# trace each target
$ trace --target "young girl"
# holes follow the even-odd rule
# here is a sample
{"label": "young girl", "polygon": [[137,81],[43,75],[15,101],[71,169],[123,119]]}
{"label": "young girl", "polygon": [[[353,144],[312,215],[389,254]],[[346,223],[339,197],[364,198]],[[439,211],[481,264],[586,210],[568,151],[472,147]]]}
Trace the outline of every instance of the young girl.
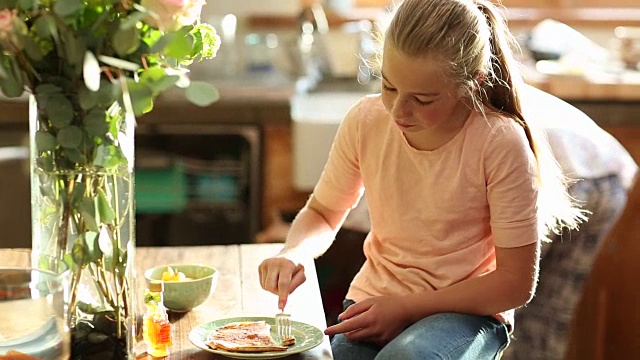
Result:
{"label": "young girl", "polygon": [[333,335],[332,348],[335,359],[495,359],[508,344],[515,309],[527,303],[533,295],[537,278],[540,241],[551,231],[558,231],[564,226],[575,227],[582,217],[567,194],[560,171],[544,143],[529,126],[521,112],[518,94],[519,78],[509,49],[511,37],[492,3],[481,0],[406,0],[398,7],[387,30],[382,53],[382,93],[363,98],[350,109],[338,131],[327,164],[312,196],[293,222],[281,254],[264,261],[259,268],[262,288],[279,295],[279,308],[284,308],[288,295],[306,280],[299,258],[321,255],[330,245],[349,210],[356,205],[366,188],[372,229],[364,243],[365,263],[350,285],[340,323],[326,329],[325,334]]}

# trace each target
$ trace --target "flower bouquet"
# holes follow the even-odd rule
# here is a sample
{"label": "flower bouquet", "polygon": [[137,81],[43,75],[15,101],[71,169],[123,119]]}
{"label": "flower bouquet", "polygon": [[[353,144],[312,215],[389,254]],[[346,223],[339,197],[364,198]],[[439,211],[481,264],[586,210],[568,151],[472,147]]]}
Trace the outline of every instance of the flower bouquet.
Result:
{"label": "flower bouquet", "polygon": [[68,321],[71,333],[71,355],[73,359],[117,359],[132,358],[135,338],[134,229],[135,209],[133,193],[134,139],[135,117],[150,111],[158,95],[171,88],[183,89],[188,100],[205,107],[217,99],[217,90],[209,84],[189,80],[187,67],[193,62],[213,58],[220,46],[220,40],[213,27],[198,20],[205,0],[0,0],[0,89],[6,97],[21,97],[26,91],[30,101],[31,190],[34,262],[38,265],[38,255],[53,255],[64,260],[72,270],[68,298]]}

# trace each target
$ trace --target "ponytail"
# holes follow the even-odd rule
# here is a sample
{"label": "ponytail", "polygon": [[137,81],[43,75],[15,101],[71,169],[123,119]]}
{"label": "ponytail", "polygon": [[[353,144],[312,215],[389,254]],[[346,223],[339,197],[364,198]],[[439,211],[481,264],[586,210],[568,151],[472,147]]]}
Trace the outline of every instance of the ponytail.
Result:
{"label": "ponytail", "polygon": [[577,228],[580,223],[586,220],[585,212],[579,209],[567,192],[567,188],[569,181],[564,175],[552,152],[545,135],[530,126],[524,117],[521,105],[519,89],[523,82],[518,66],[513,56],[512,48],[517,47],[517,43],[508,28],[503,17],[498,14],[495,5],[486,0],[475,0],[477,8],[482,12],[488,24],[490,33],[489,42],[491,55],[490,60],[489,73],[484,76],[480,86],[480,93],[482,103],[502,113],[509,114],[522,125],[531,149],[535,155],[538,171],[538,181],[540,186],[538,206],[538,215],[540,219],[540,234],[548,234],[552,233],[561,234],[563,228]]}

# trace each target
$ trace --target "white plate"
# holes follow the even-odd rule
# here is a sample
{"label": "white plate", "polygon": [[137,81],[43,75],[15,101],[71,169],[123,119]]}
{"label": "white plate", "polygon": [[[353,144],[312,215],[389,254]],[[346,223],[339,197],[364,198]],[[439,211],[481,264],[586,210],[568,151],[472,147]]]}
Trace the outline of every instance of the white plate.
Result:
{"label": "white plate", "polygon": [[292,321],[292,335],[296,338],[296,343],[284,351],[275,351],[256,353],[246,353],[232,352],[220,349],[212,349],[205,344],[206,339],[211,332],[220,327],[232,322],[251,321],[266,321],[271,327],[272,337],[277,338],[275,323],[274,317],[237,317],[231,318],[221,319],[197,326],[190,331],[189,336],[189,340],[197,347],[203,350],[231,358],[240,359],[272,359],[284,357],[312,349],[322,343],[324,336],[323,332],[319,329],[311,325],[296,321]]}

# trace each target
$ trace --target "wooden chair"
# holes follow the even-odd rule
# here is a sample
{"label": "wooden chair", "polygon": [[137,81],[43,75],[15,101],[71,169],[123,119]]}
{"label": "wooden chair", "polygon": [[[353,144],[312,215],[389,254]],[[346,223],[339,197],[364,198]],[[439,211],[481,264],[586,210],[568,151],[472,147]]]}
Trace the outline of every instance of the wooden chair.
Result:
{"label": "wooden chair", "polygon": [[583,295],[572,324],[567,360],[579,360],[637,359],[640,355],[640,180],[637,176],[635,185],[628,195],[628,203],[616,223],[607,236],[595,261],[593,269],[585,284]]}

